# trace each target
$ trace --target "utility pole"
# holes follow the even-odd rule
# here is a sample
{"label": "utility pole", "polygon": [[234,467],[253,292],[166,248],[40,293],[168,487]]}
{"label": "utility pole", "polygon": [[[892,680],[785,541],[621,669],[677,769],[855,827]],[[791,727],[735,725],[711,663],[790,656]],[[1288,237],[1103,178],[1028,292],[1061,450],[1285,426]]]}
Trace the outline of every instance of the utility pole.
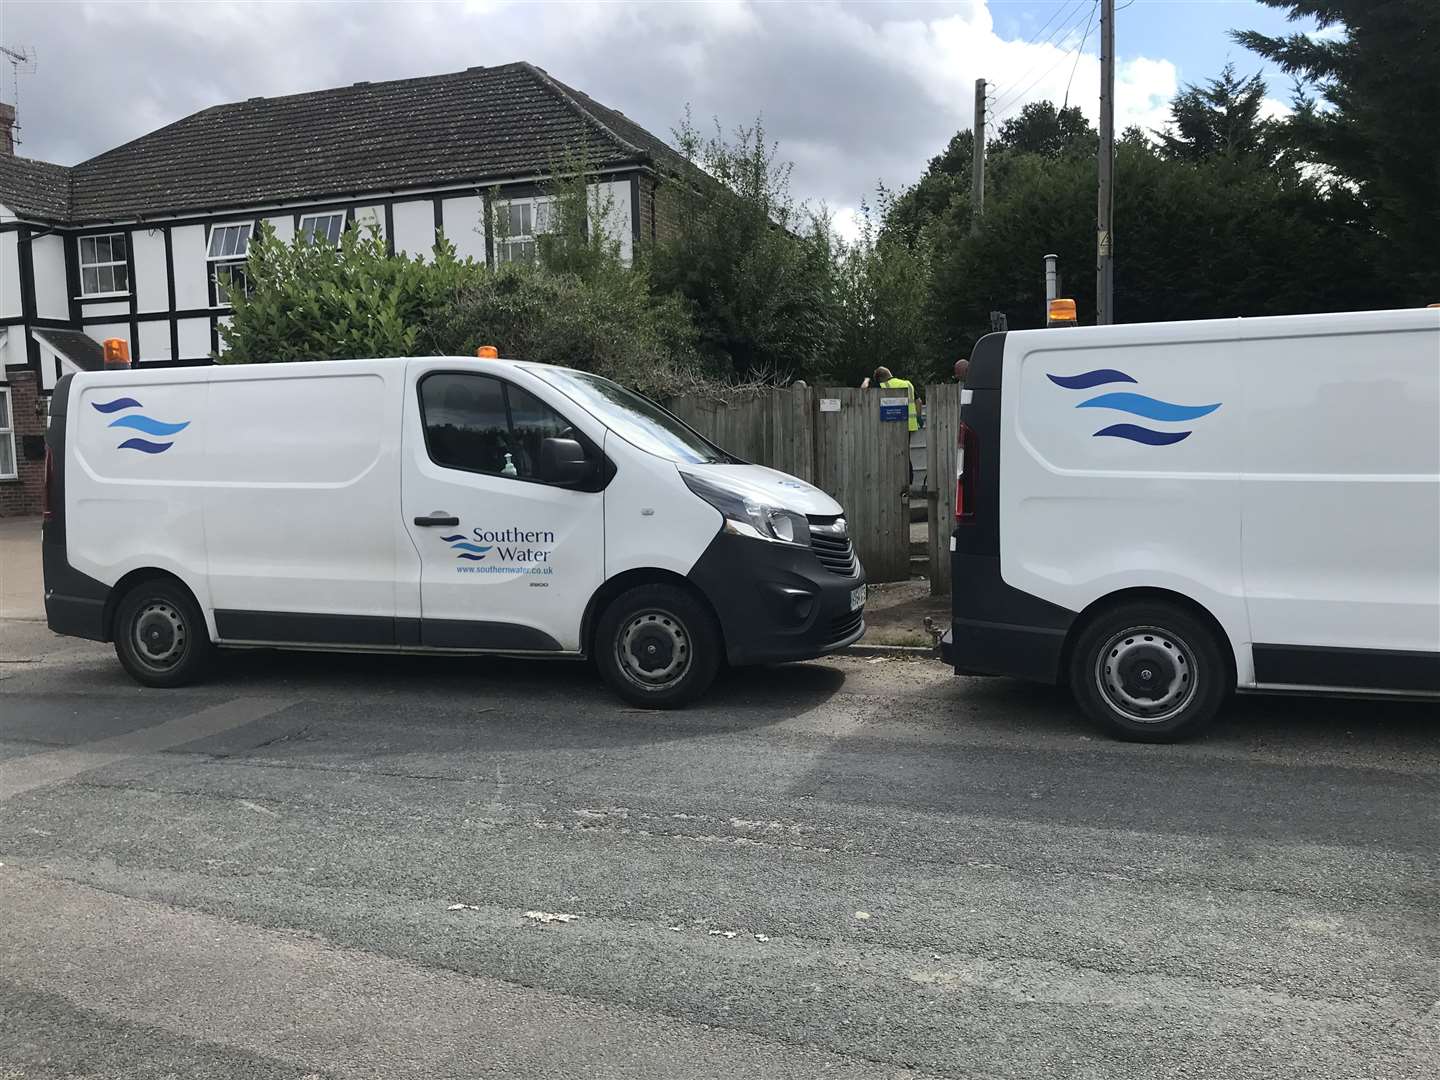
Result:
{"label": "utility pole", "polygon": [[1114,155],[1114,86],[1115,58],[1114,29],[1115,7],[1114,0],[1100,0],[1101,80],[1098,172],[1097,245],[1097,325],[1107,325],[1114,322],[1113,261]]}
{"label": "utility pole", "polygon": [[984,170],[986,135],[986,80],[980,77],[975,84],[974,111],[974,148],[972,156],[972,232],[979,232],[984,203]]}

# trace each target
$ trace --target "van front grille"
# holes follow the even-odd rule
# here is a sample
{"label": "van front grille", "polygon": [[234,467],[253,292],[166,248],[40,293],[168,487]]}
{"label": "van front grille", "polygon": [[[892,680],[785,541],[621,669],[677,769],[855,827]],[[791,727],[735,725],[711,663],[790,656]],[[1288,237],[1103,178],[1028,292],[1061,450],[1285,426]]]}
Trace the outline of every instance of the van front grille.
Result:
{"label": "van front grille", "polygon": [[848,533],[848,526],[843,517],[813,517],[809,517],[811,547],[821,564],[830,571],[845,577],[853,577],[857,575],[858,565]]}

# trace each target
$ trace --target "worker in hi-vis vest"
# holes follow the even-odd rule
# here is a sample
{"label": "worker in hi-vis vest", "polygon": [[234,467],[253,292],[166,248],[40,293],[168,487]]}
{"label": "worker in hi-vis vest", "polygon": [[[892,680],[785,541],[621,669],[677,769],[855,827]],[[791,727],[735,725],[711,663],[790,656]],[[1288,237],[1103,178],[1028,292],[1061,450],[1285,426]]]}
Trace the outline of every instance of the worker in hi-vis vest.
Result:
{"label": "worker in hi-vis vest", "polygon": [[[872,378],[868,378],[862,381],[861,388],[877,387],[883,390],[904,390],[908,399],[908,432],[913,433],[919,430],[919,414],[914,385],[908,380],[896,378],[887,367],[881,366],[875,370]],[[907,470],[907,490],[914,485],[914,467],[910,456],[907,452],[906,458]]]}
{"label": "worker in hi-vis vest", "polygon": [[905,390],[908,400],[908,430],[912,432],[919,430],[919,413],[915,387],[910,381],[895,377],[887,367],[881,366],[876,369],[872,378],[866,378],[861,385],[862,389],[874,386],[883,389]]}

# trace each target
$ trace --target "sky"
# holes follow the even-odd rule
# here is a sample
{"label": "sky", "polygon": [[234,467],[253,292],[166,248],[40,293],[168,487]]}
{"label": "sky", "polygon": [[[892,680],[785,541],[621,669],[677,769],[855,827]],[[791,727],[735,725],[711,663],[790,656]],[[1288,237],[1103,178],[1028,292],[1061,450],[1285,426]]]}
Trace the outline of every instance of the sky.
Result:
{"label": "sky", "polygon": [[[910,2],[701,0],[660,3],[589,0],[410,0],[406,2],[305,2],[0,0],[0,44],[32,52],[36,61],[18,75],[21,154],[68,166],[200,109],[223,102],[527,60],[668,139],[688,104],[697,122],[731,129],[760,117],[781,158],[793,162],[792,191],[800,199],[833,211],[843,232],[854,232],[856,207],[882,183],[895,190],[914,182],[955,131],[972,125],[975,78],[989,80],[991,124],[1001,123],[1029,100],[1066,100],[1097,117],[1099,76],[1096,0],[914,0]],[[1266,72],[1275,111],[1288,99],[1288,80],[1229,39],[1232,27],[1277,32],[1310,28],[1252,0],[1117,0],[1117,131],[1132,123],[1162,127],[1170,98],[1186,83],[1203,82],[1233,60],[1242,74]],[[11,65],[0,62],[0,100],[16,102]]]}

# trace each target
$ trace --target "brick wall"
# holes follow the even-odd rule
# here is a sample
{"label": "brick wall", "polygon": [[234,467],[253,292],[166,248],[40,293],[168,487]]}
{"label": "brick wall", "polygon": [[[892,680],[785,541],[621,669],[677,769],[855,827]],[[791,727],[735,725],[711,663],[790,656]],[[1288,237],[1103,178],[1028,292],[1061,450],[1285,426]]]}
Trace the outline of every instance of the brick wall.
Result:
{"label": "brick wall", "polygon": [[40,514],[41,509],[44,467],[43,451],[37,459],[30,460],[26,454],[26,436],[44,436],[45,428],[44,419],[36,414],[38,394],[36,373],[29,371],[8,373],[8,383],[15,438],[18,480],[0,480],[0,517]]}
{"label": "brick wall", "polygon": [[640,186],[639,210],[640,230],[640,244],[643,248],[654,243],[662,244],[678,231],[681,209],[675,185],[680,182],[672,178],[658,179],[650,175],[642,175],[639,180]]}

